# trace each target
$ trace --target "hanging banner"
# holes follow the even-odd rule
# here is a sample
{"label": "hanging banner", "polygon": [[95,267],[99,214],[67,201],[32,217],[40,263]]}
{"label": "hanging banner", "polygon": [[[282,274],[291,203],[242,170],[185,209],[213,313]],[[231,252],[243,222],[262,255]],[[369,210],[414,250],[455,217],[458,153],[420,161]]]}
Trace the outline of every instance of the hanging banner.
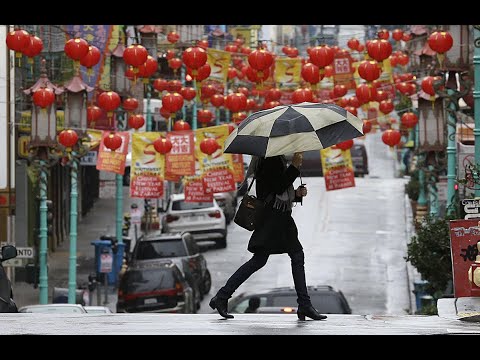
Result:
{"label": "hanging banner", "polygon": [[454,291],[454,298],[465,297],[471,297],[472,284],[469,282],[468,272],[471,266],[475,261],[478,254],[477,243],[480,238],[480,228],[478,225],[480,219],[471,219],[467,220],[453,220],[449,221],[450,235],[451,253],[453,269]]}
{"label": "hanging banner", "polygon": [[346,150],[336,149],[330,147],[325,149],[320,150],[322,166],[327,191],[351,187],[355,187],[355,182],[354,173],[350,149]]}
{"label": "hanging banner", "polygon": [[231,60],[231,53],[223,50],[219,50],[211,48],[207,48],[207,61],[211,68],[211,72],[209,78],[209,79],[213,79],[221,82],[226,84],[228,74],[228,70]]}
{"label": "hanging banner", "polygon": [[213,202],[213,192],[205,193],[201,176],[188,176],[184,178],[184,184],[185,202]]}
{"label": "hanging banner", "polygon": [[[208,186],[212,186],[212,191],[215,192],[234,191],[236,188],[234,178],[234,171],[232,154],[223,153],[224,144],[229,134],[229,129],[227,124],[215,126],[199,129],[195,131],[196,143],[195,141],[196,155],[200,165],[200,170],[204,181],[204,185]],[[200,145],[203,140],[208,138],[215,139],[218,145],[217,149],[212,154],[208,155],[204,153],[200,150]]]}
{"label": "hanging banner", "polygon": [[129,132],[116,132],[122,139],[122,143],[120,147],[114,151],[107,148],[104,144],[104,139],[111,133],[108,131],[102,131],[102,140],[100,144],[98,158],[96,168],[98,170],[110,172],[113,172],[120,175],[124,175],[125,169],[126,157],[128,152],[129,136]]}
{"label": "hanging banner", "polygon": [[135,198],[159,198],[163,196],[164,188],[164,177],[165,155],[159,153],[154,149],[153,142],[158,139],[161,135],[165,136],[165,133],[155,132],[144,132],[140,133],[133,133],[132,140],[132,151],[130,191],[130,197]]}
{"label": "hanging banner", "polygon": [[169,180],[172,178],[176,179],[180,176],[191,175],[195,175],[195,144],[193,131],[190,130],[186,131],[176,131],[168,132],[166,136],[172,143],[172,148],[170,152],[165,155],[165,179]]}
{"label": "hanging banner", "polygon": [[333,77],[335,85],[343,85],[347,87],[347,89],[356,89],[356,84],[354,78],[354,70],[352,67],[352,62],[353,64],[352,58],[348,55],[336,55],[333,62]]}
{"label": "hanging banner", "polygon": [[241,154],[232,154],[233,163],[234,169],[234,181],[236,182],[240,182],[240,183],[244,181],[245,169],[244,170],[243,155]]}
{"label": "hanging banner", "polygon": [[274,78],[279,88],[288,88],[297,87],[300,81],[301,69],[302,66],[300,58],[277,58],[275,61],[275,73]]}
{"label": "hanging banner", "polygon": [[83,144],[88,146],[90,151],[91,150],[96,148],[100,145],[102,138],[102,131],[100,130],[91,129],[87,129],[87,132],[88,140],[84,141]]}

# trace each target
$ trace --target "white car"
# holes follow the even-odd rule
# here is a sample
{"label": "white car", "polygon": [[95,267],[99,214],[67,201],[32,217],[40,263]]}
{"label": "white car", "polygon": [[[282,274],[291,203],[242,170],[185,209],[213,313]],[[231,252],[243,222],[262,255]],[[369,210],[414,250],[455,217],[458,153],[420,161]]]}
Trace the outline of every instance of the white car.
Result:
{"label": "white car", "polygon": [[88,313],[83,306],[79,304],[68,304],[62,303],[60,304],[46,304],[30,305],[22,307],[18,310],[21,313],[46,313],[79,314]]}
{"label": "white car", "polygon": [[226,242],[227,236],[227,228],[225,216],[223,211],[214,198],[212,202],[185,202],[185,197],[183,193],[181,194],[175,194],[171,195],[166,211],[162,219],[162,232],[167,233],[171,233],[187,231],[191,233],[196,241],[205,241],[212,240],[216,242],[218,248],[225,248],[227,244]]}

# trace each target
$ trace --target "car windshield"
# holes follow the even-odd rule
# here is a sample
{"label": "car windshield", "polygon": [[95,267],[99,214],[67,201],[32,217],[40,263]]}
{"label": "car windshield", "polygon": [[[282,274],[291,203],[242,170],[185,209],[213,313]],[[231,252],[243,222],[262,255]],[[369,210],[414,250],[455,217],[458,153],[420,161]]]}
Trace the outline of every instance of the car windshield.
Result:
{"label": "car windshield", "polygon": [[[310,294],[311,301],[313,306],[321,313],[340,314],[345,313],[339,298],[333,294],[324,294]],[[286,306],[293,307],[297,307],[297,295],[284,295],[282,296],[277,296],[273,297],[272,302],[272,306],[277,307],[282,307]]]}
{"label": "car windshield", "polygon": [[121,288],[124,293],[134,293],[149,292],[158,290],[175,288],[175,280],[171,269],[157,269],[150,268],[146,269],[132,270],[126,272],[122,278],[121,283]]}
{"label": "car windshield", "polygon": [[137,260],[144,260],[175,257],[188,256],[184,245],[181,240],[163,240],[161,241],[140,241],[138,244],[138,249],[135,258]]}
{"label": "car windshield", "polygon": [[184,210],[191,210],[209,208],[213,207],[213,202],[186,202],[182,200],[177,200],[179,201],[174,201],[172,204],[172,210],[177,210],[175,211]]}
{"label": "car windshield", "polygon": [[27,307],[21,310],[21,312],[30,313],[85,313],[79,307],[73,306],[63,306],[59,307],[55,306],[48,306],[42,307],[44,306],[40,307]]}

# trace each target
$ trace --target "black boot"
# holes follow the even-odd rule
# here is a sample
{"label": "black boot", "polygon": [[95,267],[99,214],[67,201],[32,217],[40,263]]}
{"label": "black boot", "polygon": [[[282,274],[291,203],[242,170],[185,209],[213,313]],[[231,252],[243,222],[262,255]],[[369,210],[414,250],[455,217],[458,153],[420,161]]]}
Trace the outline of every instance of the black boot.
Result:
{"label": "black boot", "polygon": [[306,316],[314,320],[322,320],[327,318],[327,316],[318,313],[316,309],[311,305],[309,306],[299,306],[297,312],[298,319],[304,321]]}
{"label": "black boot", "polygon": [[228,319],[229,318],[234,318],[234,316],[230,314],[228,314],[228,301],[225,299],[221,299],[216,296],[214,296],[210,301],[209,305],[212,309],[216,309],[221,316]]}

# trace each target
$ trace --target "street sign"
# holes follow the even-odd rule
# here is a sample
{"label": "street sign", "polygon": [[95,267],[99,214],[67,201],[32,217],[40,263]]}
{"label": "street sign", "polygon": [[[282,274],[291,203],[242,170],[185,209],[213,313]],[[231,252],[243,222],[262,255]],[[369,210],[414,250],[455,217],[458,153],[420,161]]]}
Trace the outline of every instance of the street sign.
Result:
{"label": "street sign", "polygon": [[80,164],[86,166],[95,166],[97,162],[97,156],[98,152],[96,151],[89,151],[87,154],[80,159]]}
{"label": "street sign", "polygon": [[34,249],[31,247],[17,247],[17,257],[15,258],[22,259],[33,259],[34,257]]}
{"label": "street sign", "polygon": [[131,224],[134,225],[141,225],[141,222],[142,212],[140,208],[132,208],[130,212],[131,220]]}
{"label": "street sign", "polygon": [[108,273],[112,272],[113,258],[112,254],[110,253],[103,253],[105,254],[100,254],[100,272],[103,273]]}
{"label": "street sign", "polygon": [[461,201],[465,214],[464,219],[468,220],[466,219],[480,218],[480,200],[478,199],[463,199],[462,202]]}
{"label": "street sign", "polygon": [[5,267],[21,267],[25,266],[25,260],[21,258],[15,258],[7,260],[1,263]]}

